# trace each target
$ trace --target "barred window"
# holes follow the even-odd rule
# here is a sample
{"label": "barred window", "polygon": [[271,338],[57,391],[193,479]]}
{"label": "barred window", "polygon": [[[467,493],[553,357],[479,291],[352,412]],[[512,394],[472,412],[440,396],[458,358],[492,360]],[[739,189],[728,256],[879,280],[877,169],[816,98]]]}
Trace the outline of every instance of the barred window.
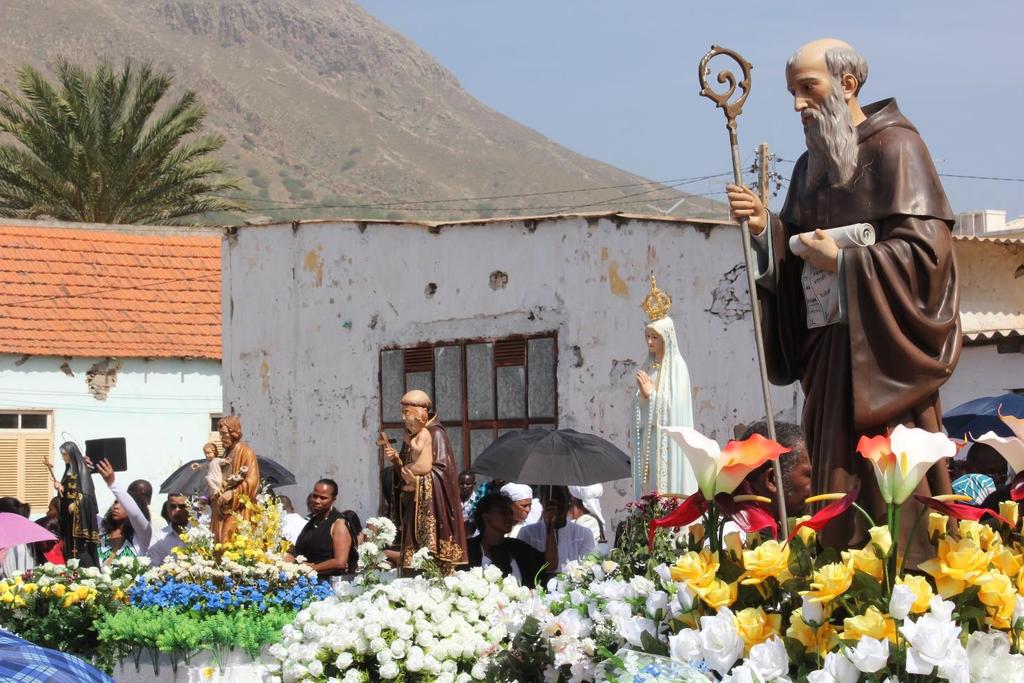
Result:
{"label": "barred window", "polygon": [[496,339],[449,341],[402,348],[387,348],[380,352],[381,429],[399,446],[402,436],[400,399],[404,393],[416,389],[424,390],[432,397],[434,413],[446,428],[457,457],[465,469],[494,440],[507,432],[533,428],[557,428],[557,336],[554,332],[536,335],[519,335]]}

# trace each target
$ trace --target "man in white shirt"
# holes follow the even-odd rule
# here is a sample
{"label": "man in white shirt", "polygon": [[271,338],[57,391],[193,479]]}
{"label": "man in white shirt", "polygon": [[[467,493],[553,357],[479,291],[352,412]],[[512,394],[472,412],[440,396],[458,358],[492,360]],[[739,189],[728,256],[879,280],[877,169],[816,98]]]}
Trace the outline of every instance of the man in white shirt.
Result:
{"label": "man in white shirt", "polygon": [[545,490],[542,517],[539,522],[523,526],[519,532],[518,538],[534,547],[539,551],[544,552],[550,536],[554,540],[557,546],[559,562],[559,572],[569,562],[581,559],[594,552],[595,548],[594,536],[588,529],[568,520],[569,496],[567,489],[563,486],[555,486]]}
{"label": "man in white shirt", "polygon": [[307,523],[307,519],[303,517],[294,511],[293,505],[289,497],[283,495],[278,497],[285,514],[282,520],[282,535],[288,540],[291,545],[295,544],[300,534]]}
{"label": "man in white shirt", "polygon": [[169,494],[160,515],[169,523],[154,534],[152,542],[147,553],[154,567],[161,565],[166,557],[171,554],[172,548],[185,546],[179,535],[186,529],[189,519],[189,504],[186,496],[182,494]]}

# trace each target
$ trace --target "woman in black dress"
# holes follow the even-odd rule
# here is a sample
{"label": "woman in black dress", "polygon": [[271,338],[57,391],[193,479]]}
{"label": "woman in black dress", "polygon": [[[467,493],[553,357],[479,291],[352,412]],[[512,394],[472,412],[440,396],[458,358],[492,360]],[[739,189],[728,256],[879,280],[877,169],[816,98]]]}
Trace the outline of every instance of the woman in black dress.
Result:
{"label": "woman in black dress", "polygon": [[93,567],[99,565],[98,556],[99,533],[97,515],[98,509],[90,471],[85,462],[84,457],[76,444],[70,441],[61,444],[59,450],[66,465],[65,471],[59,485],[60,512],[59,519],[65,560],[78,559],[81,567]]}

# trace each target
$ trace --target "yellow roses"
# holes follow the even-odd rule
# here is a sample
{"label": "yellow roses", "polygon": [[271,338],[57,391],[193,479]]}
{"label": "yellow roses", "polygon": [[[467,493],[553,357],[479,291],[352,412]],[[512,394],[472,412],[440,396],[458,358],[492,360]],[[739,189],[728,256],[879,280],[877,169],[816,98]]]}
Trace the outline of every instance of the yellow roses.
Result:
{"label": "yellow roses", "polygon": [[842,635],[843,639],[852,640],[859,640],[863,637],[868,637],[880,640],[888,640],[894,644],[897,638],[896,625],[892,618],[884,615],[876,607],[872,606],[867,609],[865,614],[844,619],[844,630]]}
{"label": "yellow roses", "polygon": [[842,563],[831,563],[824,566],[814,572],[810,590],[800,592],[804,596],[812,602],[819,603],[826,603],[830,602],[844,593],[850,588],[854,573],[853,560]]}
{"label": "yellow roses", "polygon": [[764,542],[752,550],[743,550],[742,555],[745,572],[740,579],[740,583],[746,585],[757,585],[770,578],[776,578],[780,583],[790,577],[788,566],[790,557],[789,545],[773,540]]}
{"label": "yellow roses", "polygon": [[764,643],[772,637],[779,635],[781,624],[781,614],[766,614],[761,607],[756,608],[746,608],[736,613],[734,618],[737,629],[745,644],[744,650],[745,654],[749,654],[750,648],[757,644]]}
{"label": "yellow roses", "polygon": [[948,536],[939,540],[936,556],[920,565],[920,569],[933,577],[940,595],[945,599],[958,594],[967,587],[975,584],[988,571],[993,555],[992,551],[983,551],[975,537],[968,536],[955,540]]}
{"label": "yellow roses", "polygon": [[719,561],[717,555],[708,549],[704,549],[699,552],[690,551],[680,556],[674,565],[669,569],[673,580],[685,582],[696,591],[699,587],[706,586],[714,581],[719,567]]}

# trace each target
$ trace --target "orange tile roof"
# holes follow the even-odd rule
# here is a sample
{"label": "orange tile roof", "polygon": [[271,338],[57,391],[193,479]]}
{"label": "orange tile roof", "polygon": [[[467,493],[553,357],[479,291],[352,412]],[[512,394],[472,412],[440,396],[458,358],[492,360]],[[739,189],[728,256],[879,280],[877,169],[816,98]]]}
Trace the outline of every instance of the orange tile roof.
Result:
{"label": "orange tile roof", "polygon": [[221,271],[219,237],[133,234],[86,229],[0,225],[0,353],[89,357],[186,357],[221,359]]}

